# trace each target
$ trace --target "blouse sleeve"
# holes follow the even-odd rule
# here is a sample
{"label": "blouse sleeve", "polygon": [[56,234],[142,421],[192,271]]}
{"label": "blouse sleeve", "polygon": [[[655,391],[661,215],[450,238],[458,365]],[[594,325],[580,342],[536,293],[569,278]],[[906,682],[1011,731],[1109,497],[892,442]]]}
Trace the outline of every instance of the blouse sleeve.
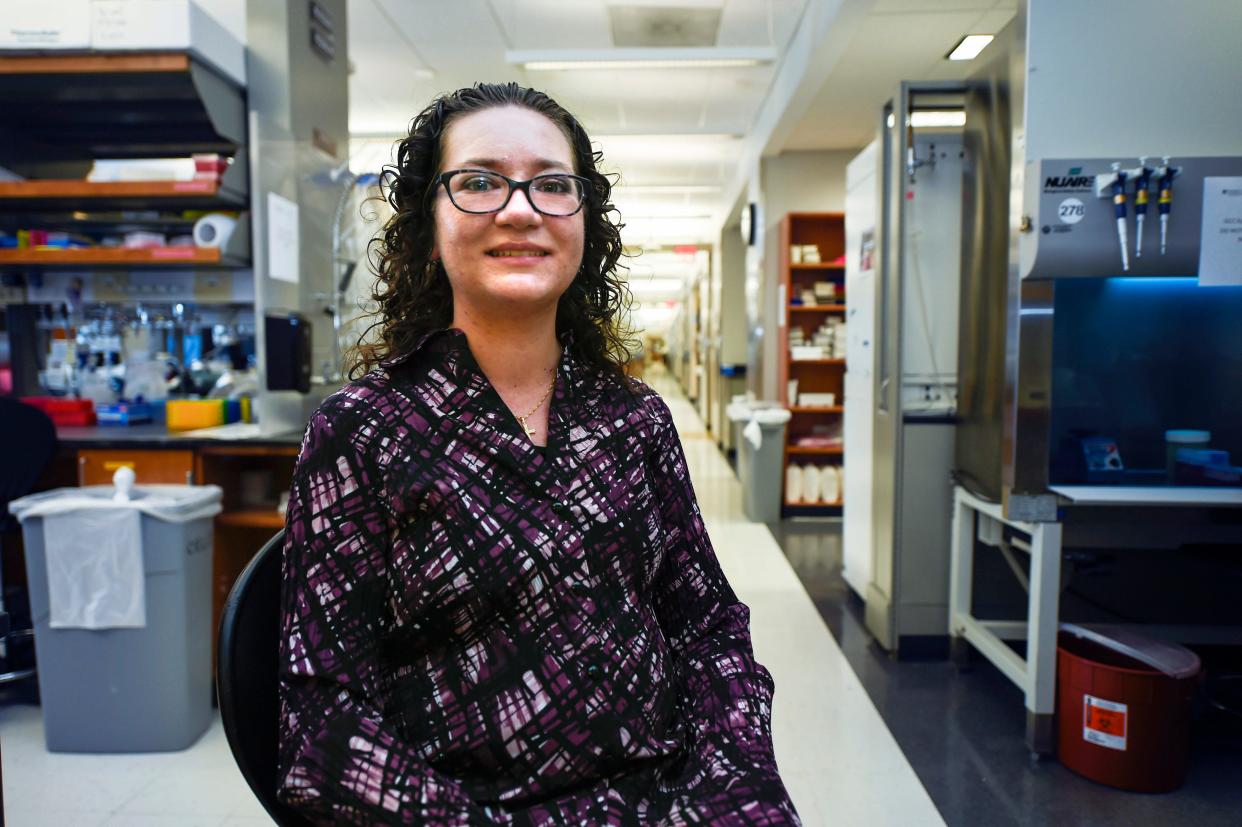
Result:
{"label": "blouse sleeve", "polygon": [[774,684],[768,670],[754,659],[749,628],[749,608],[738,600],[719,565],[698,506],[681,443],[665,401],[654,395],[650,402],[656,413],[655,455],[651,465],[665,538],[663,558],[652,590],[656,614],[670,646],[678,655],[682,700],[693,734],[694,754],[715,764],[709,776],[724,772],[733,780],[716,795],[719,800],[700,802],[700,812],[715,824],[798,824],[798,817],[779,777],[772,744],[771,712]]}
{"label": "blouse sleeve", "polygon": [[485,825],[494,823],[488,812],[471,800],[458,783],[430,768],[383,716],[377,639],[384,608],[389,522],[384,509],[380,466],[368,460],[358,442],[374,436],[376,430],[347,408],[325,413],[327,406],[311,417],[291,484],[283,562],[280,689],[279,798],[311,821],[321,824]]}

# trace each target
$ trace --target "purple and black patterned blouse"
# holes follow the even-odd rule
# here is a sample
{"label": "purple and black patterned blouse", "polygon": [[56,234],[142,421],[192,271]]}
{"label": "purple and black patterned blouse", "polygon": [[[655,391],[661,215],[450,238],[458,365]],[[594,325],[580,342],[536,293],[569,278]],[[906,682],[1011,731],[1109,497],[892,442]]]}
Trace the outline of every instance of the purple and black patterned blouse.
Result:
{"label": "purple and black patterned blouse", "polygon": [[795,825],[800,823],[777,771],[770,738],[772,677],[752,656],[747,607],[739,602],[720,569],[699,512],[679,439],[666,403],[641,382],[636,396],[564,348],[553,393],[546,455],[531,443],[472,357],[464,332],[452,327],[427,334],[414,349],[332,395],[310,419],[292,483],[283,560],[280,756],[281,799],[317,823],[463,825]]}

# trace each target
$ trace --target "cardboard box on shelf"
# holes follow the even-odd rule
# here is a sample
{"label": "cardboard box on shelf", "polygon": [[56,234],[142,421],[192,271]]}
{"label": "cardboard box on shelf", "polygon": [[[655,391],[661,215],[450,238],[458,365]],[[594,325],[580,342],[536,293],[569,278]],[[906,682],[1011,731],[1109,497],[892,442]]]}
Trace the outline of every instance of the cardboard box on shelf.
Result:
{"label": "cardboard box on shelf", "polygon": [[102,50],[193,50],[239,83],[245,84],[245,46],[225,29],[222,24],[191,0],[91,0],[87,11],[90,31],[90,48]]}
{"label": "cardboard box on shelf", "polygon": [[816,281],[813,286],[813,296],[821,303],[831,303],[835,298],[837,294],[837,287],[836,283],[829,281]]}
{"label": "cardboard box on shelf", "polygon": [[791,347],[791,359],[795,361],[799,360],[818,359],[825,358],[825,353],[824,348],[816,346],[803,346],[795,345]]}

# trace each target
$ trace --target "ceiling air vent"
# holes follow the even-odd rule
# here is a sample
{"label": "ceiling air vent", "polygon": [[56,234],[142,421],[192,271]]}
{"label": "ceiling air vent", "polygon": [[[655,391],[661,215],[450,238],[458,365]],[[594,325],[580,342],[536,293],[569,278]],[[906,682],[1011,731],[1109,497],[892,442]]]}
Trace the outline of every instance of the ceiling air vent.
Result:
{"label": "ceiling air vent", "polygon": [[611,20],[613,46],[619,48],[647,48],[710,47],[715,46],[720,25],[721,9],[698,7],[612,5],[608,7]]}

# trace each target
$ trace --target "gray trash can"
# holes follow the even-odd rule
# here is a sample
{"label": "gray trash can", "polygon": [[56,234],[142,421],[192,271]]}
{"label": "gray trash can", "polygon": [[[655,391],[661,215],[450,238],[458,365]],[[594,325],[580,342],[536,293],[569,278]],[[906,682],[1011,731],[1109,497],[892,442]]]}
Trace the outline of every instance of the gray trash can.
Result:
{"label": "gray trash can", "polygon": [[[791,417],[790,412],[771,403],[758,402],[746,403],[734,402],[726,409],[734,425],[737,438],[738,473],[743,490],[743,510],[751,521],[767,523],[779,521],[781,516],[781,494],[784,474],[783,463],[786,426]],[[748,429],[757,436],[759,443],[758,449],[746,435]]]}
{"label": "gray trash can", "polygon": [[743,428],[749,420],[751,411],[751,403],[747,401],[745,395],[738,395],[733,397],[731,401],[726,407],[726,416],[732,424],[732,448],[735,452],[739,464],[738,471],[739,480],[741,478],[740,469],[742,433]]}
{"label": "gray trash can", "polygon": [[[119,493],[111,486],[64,488],[25,497],[10,503],[10,510],[22,523],[46,745],[52,752],[149,752],[187,749],[206,731],[212,717],[211,608],[213,517],[220,512],[221,489],[216,486],[150,485]],[[117,531],[99,531],[99,525],[118,525]]]}

